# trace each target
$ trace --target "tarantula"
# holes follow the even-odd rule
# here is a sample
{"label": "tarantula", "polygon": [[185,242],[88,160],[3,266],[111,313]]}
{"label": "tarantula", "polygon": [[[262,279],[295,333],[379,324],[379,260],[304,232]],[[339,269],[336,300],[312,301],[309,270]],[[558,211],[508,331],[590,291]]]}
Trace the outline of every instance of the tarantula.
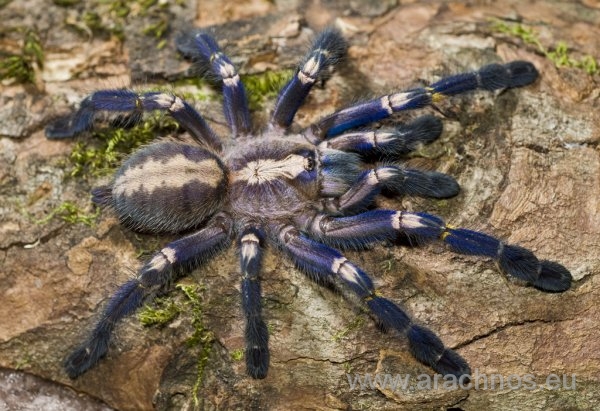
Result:
{"label": "tarantula", "polygon": [[[360,128],[401,111],[425,107],[453,95],[478,89],[492,91],[525,86],[537,80],[538,73],[531,63],[524,61],[487,65],[476,71],[450,76],[427,86],[396,92],[338,110],[299,132],[291,131],[292,120],[311,89],[345,54],[347,44],[337,29],[329,28],[318,35],[291,79],[280,92],[267,127],[258,133],[253,130],[243,84],[235,67],[207,32],[201,31],[178,40],[179,51],[196,60],[215,76],[222,87],[225,117],[234,139],[222,141],[191,105],[175,95],[161,92],[138,93],[125,89],[97,91],[85,98],[76,112],[51,124],[45,131],[50,139],[71,137],[92,127],[94,117],[99,111],[124,112],[136,115],[155,110],[166,112],[187,130],[196,144],[160,140],[138,150],[125,161],[110,184],[93,189],[93,203],[113,208],[123,224],[134,231],[183,235],[154,254],[139,271],[138,276],[124,283],[113,295],[88,339],[67,358],[64,368],[72,379],[92,368],[107,352],[114,324],[137,309],[146,298],[164,290],[180,272],[190,270],[236,241],[240,258],[242,310],[245,316],[245,359],[248,374],[254,378],[265,378],[269,368],[268,329],[262,317],[260,275],[262,256],[268,244],[281,251],[314,280],[330,284],[333,280],[363,305],[384,328],[396,331],[407,338],[412,356],[444,375],[466,376],[471,372],[466,361],[441,341],[431,330],[414,322],[402,308],[379,293],[369,276],[340,252],[345,249],[363,249],[371,243],[398,239],[401,235],[417,244],[440,240],[454,252],[494,259],[503,272],[546,292],[561,292],[570,288],[572,277],[568,270],[556,262],[538,260],[532,252],[480,232],[451,226],[432,214],[374,208],[374,201],[381,192],[441,198],[455,196],[460,189],[455,179],[442,173],[408,168],[394,163],[401,155],[436,139],[442,131],[441,121],[430,114],[392,129]],[[378,158],[386,159],[385,165],[369,163]]]}

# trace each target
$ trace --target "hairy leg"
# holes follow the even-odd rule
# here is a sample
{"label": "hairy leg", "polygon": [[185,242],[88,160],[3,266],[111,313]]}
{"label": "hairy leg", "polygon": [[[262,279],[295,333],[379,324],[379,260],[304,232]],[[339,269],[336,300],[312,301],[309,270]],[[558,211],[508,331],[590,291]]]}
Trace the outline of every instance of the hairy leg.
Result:
{"label": "hairy leg", "polygon": [[304,101],[312,87],[320,76],[336,63],[346,53],[347,45],[340,32],[334,29],[330,28],[320,33],[313,43],[311,49],[305,56],[296,71],[294,76],[281,90],[269,123],[271,127],[288,128],[292,122],[297,111]]}
{"label": "hairy leg", "polygon": [[391,301],[381,296],[374,287],[371,279],[359,268],[346,259],[341,253],[334,249],[310,239],[302,234],[294,226],[280,227],[279,244],[299,267],[317,278],[333,276],[337,278],[356,294],[369,309],[373,316],[388,329],[395,330],[405,336],[408,340],[410,352],[416,359],[432,368],[437,372],[446,375],[454,375],[458,377],[470,374],[470,370],[467,362],[454,351],[444,346],[441,340],[432,331],[425,327],[417,324],[398,306]]}
{"label": "hairy leg", "polygon": [[451,250],[457,253],[487,257],[496,260],[501,270],[508,275],[526,281],[542,291],[551,292],[561,292],[570,288],[572,276],[566,268],[555,262],[538,259],[531,251],[516,245],[507,244],[496,238],[480,232],[448,225],[439,217],[430,214],[388,210],[372,210],[354,216],[346,217],[336,217],[318,213],[309,223],[306,219],[302,228],[321,240],[339,247],[362,246],[372,242],[397,238],[398,233],[405,235],[419,244],[439,240],[448,245]]}
{"label": "hairy leg", "polygon": [[421,144],[426,144],[432,142],[440,136],[443,126],[441,120],[434,116],[429,115],[425,115],[420,117],[408,124],[400,125],[393,129],[366,130],[362,131],[350,132],[322,141],[319,145],[320,148],[330,148],[339,150],[356,152],[362,154],[377,154],[394,158],[394,157],[408,153],[416,148]]}
{"label": "hairy leg", "polygon": [[218,151],[221,149],[221,142],[215,133],[193,107],[183,100],[175,95],[158,92],[152,92],[139,94],[130,90],[120,89],[118,90],[103,90],[95,92],[83,100],[78,110],[73,114],[54,122],[46,128],[46,136],[51,139],[71,138],[80,133],[92,128],[95,115],[101,111],[134,113],[134,115],[140,115],[144,112],[157,110],[166,112],[185,128],[199,144],[207,146]]}
{"label": "hairy leg", "polygon": [[268,330],[262,317],[261,298],[261,289],[259,275],[262,260],[264,236],[259,230],[251,228],[244,231],[239,240],[240,260],[242,279],[241,289],[242,293],[242,305],[246,321],[246,327],[245,331],[246,345],[245,355],[247,372],[251,377],[259,379],[265,378],[269,369]]}
{"label": "hairy leg", "polygon": [[248,135],[251,131],[251,123],[246,93],[237,70],[229,58],[222,52],[214,38],[208,32],[200,31],[195,34],[193,45],[185,42],[185,38],[178,39],[178,49],[185,55],[190,57],[195,60],[201,65],[202,69],[209,71],[212,75],[216,77],[223,87],[223,107],[225,116],[231,130],[233,136]]}
{"label": "hairy leg", "polygon": [[128,281],[121,286],[109,301],[103,313],[91,334],[85,342],[69,355],[64,364],[67,374],[72,378],[76,378],[94,366],[107,353],[111,335],[115,326],[120,320],[134,312],[148,296],[154,295],[172,281],[176,272],[180,268],[189,268],[199,264],[227,245],[229,239],[230,223],[229,218],[222,215],[217,215],[206,228],[170,243],[155,254],[141,269],[137,277]]}
{"label": "hairy leg", "polygon": [[442,100],[446,97],[478,89],[482,89],[491,91],[508,88],[520,87],[530,84],[538,78],[538,72],[531,63],[523,61],[514,61],[506,64],[493,64],[485,66],[474,72],[459,74],[444,78],[428,87],[413,89],[387,95],[340,110],[322,119],[303,133],[314,140],[330,138],[352,128],[360,126],[386,118],[396,112],[421,108]]}
{"label": "hairy leg", "polygon": [[[371,204],[383,188],[395,194],[410,195],[437,198],[447,198],[458,194],[460,188],[454,178],[445,174],[433,171],[425,171],[397,166],[383,166],[364,171],[350,188],[340,196],[327,198],[322,201],[323,208],[331,212],[355,212],[362,211]],[[327,188],[328,170],[324,169],[323,187]]]}

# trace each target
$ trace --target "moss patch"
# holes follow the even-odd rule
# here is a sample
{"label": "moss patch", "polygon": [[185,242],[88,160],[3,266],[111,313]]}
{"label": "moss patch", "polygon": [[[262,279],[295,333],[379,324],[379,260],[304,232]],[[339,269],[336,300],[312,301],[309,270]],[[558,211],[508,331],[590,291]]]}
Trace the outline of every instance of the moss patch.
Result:
{"label": "moss patch", "polygon": [[33,221],[37,224],[46,224],[53,219],[57,218],[68,223],[75,224],[80,223],[89,226],[94,226],[100,214],[100,209],[96,207],[93,213],[87,212],[81,208],[74,202],[66,201],[50,211],[47,216],[42,219]]}
{"label": "moss patch", "polygon": [[77,0],[53,0],[56,5],[64,7],[77,7],[78,14],[66,22],[69,27],[83,35],[89,36],[108,37],[112,36],[122,41],[125,37],[125,28],[133,23],[133,19],[144,18],[146,26],[141,29],[143,33],[158,40],[158,46],[164,47],[164,38],[169,29],[170,14],[169,7],[173,4],[183,4],[179,0],[170,2],[155,0],[139,0],[135,1],[113,0],[95,0],[84,2]]}
{"label": "moss patch", "polygon": [[199,406],[198,392],[202,384],[204,377],[204,371],[209,357],[212,350],[212,346],[214,339],[213,333],[206,328],[203,322],[203,317],[202,302],[199,294],[202,289],[196,285],[190,285],[178,284],[177,288],[183,291],[187,299],[189,310],[192,314],[192,324],[194,328],[194,332],[187,342],[188,346],[193,347],[199,347],[199,352],[197,366],[197,378],[192,390],[192,394],[195,405]]}
{"label": "moss patch", "polygon": [[24,28],[20,30],[23,34],[23,44],[20,53],[11,53],[0,51],[0,80],[13,79],[20,83],[34,83],[35,79],[35,71],[43,67],[44,59],[43,51],[39,36],[35,30]]}
{"label": "moss patch", "polygon": [[525,24],[508,22],[494,18],[491,22],[492,30],[501,33],[520,39],[525,43],[534,46],[537,50],[554,63],[556,67],[568,67],[581,69],[591,75],[599,73],[599,63],[592,55],[584,55],[578,58],[574,57],[565,41],[560,41],[555,45],[548,47],[544,46],[539,39],[539,37],[535,30]]}
{"label": "moss patch", "polygon": [[234,361],[241,361],[244,357],[244,349],[235,349],[237,350],[233,350],[230,354],[231,359]]}
{"label": "moss patch", "polygon": [[294,71],[290,69],[283,69],[285,70],[267,71],[263,73],[243,75],[242,80],[246,89],[247,93],[250,110],[262,110],[265,101],[276,97],[279,91],[283,86],[291,77]]}
{"label": "moss patch", "polygon": [[203,320],[203,312],[202,299],[200,294],[203,289],[199,285],[178,283],[175,288],[182,292],[184,297],[183,299],[174,298],[170,296],[163,298],[155,299],[153,306],[147,305],[138,313],[138,318],[141,323],[146,326],[163,326],[171,321],[181,313],[191,314],[192,324],[194,331],[186,343],[190,348],[198,348],[197,377],[192,392],[193,399],[196,406],[200,404],[198,393],[204,379],[204,371],[209,358],[214,340],[214,336],[212,332],[205,327]]}
{"label": "moss patch", "polygon": [[343,339],[351,332],[358,329],[362,328],[365,323],[365,315],[359,315],[354,318],[354,320],[348,324],[348,326],[338,332],[332,337],[332,341],[338,342]]}
{"label": "moss patch", "polygon": [[92,131],[91,138],[76,143],[70,156],[71,168],[68,174],[72,177],[89,175],[94,176],[107,175],[113,171],[121,162],[125,156],[141,146],[148,143],[159,136],[165,136],[178,130],[179,126],[175,120],[160,113],[155,113],[143,119],[140,123],[128,128],[107,128]]}
{"label": "moss patch", "polygon": [[181,305],[176,304],[171,298],[166,297],[164,298],[156,298],[152,305],[146,305],[138,312],[138,320],[145,326],[161,326],[170,322],[178,316],[182,309]]}

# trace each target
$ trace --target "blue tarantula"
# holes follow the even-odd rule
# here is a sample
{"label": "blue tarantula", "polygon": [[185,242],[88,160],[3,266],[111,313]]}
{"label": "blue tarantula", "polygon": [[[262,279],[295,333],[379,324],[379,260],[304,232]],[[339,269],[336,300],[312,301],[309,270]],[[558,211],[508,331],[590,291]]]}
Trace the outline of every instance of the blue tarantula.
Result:
{"label": "blue tarantula", "polygon": [[[134,152],[123,164],[109,185],[93,189],[93,203],[114,208],[122,224],[135,231],[183,235],[154,254],[143,266],[136,277],[124,283],[111,298],[89,338],[66,359],[65,368],[72,379],[94,366],[107,353],[112,331],[118,321],[134,312],[147,298],[165,290],[177,274],[193,269],[236,241],[240,258],[242,307],[245,317],[245,360],[248,374],[254,378],[265,378],[269,368],[268,331],[261,312],[260,268],[264,252],[268,244],[284,253],[316,282],[336,283],[357,299],[385,329],[395,330],[407,338],[411,355],[440,374],[460,376],[471,373],[466,361],[443,343],[431,330],[414,322],[402,308],[380,294],[367,274],[343,255],[340,250],[363,249],[371,243],[406,238],[419,244],[440,239],[454,252],[494,259],[503,272],[547,292],[562,292],[571,286],[572,274],[559,263],[538,259],[531,251],[476,231],[451,226],[435,215],[375,208],[374,201],[381,192],[439,198],[453,197],[460,190],[456,181],[448,175],[393,165],[393,161],[421,144],[433,141],[442,131],[441,121],[430,114],[393,129],[368,129],[360,127],[386,118],[397,112],[429,106],[449,96],[478,89],[491,91],[526,86],[539,77],[533,64],[525,61],[486,65],[477,71],[450,76],[428,86],[396,92],[338,110],[299,132],[291,131],[292,120],[314,84],[344,56],[347,44],[339,32],[330,28],[319,34],[290,81],[281,90],[267,127],[257,134],[252,127],[244,87],[234,66],[207,32],[201,31],[178,41],[180,52],[200,62],[222,85],[225,117],[234,139],[223,142],[190,104],[175,95],[159,92],[138,93],[128,90],[100,90],[84,99],[78,111],[51,124],[46,131],[48,138],[69,138],[92,127],[94,117],[99,111],[124,112],[139,116],[144,112],[156,110],[168,113],[192,135],[195,144],[161,140]],[[386,158],[385,165],[368,163],[376,158]]]}

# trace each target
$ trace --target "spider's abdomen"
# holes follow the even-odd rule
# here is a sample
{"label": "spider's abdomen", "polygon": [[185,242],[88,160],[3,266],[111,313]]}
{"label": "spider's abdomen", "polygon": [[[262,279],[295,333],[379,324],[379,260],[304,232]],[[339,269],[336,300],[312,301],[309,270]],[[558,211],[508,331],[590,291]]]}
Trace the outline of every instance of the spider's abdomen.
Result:
{"label": "spider's abdomen", "polygon": [[112,204],[117,212],[122,223],[135,230],[146,232],[180,232],[197,226],[219,209],[226,193],[227,177],[226,170],[222,163],[214,154],[200,147],[165,141],[150,145],[133,154],[122,166],[116,175],[112,188]]}

